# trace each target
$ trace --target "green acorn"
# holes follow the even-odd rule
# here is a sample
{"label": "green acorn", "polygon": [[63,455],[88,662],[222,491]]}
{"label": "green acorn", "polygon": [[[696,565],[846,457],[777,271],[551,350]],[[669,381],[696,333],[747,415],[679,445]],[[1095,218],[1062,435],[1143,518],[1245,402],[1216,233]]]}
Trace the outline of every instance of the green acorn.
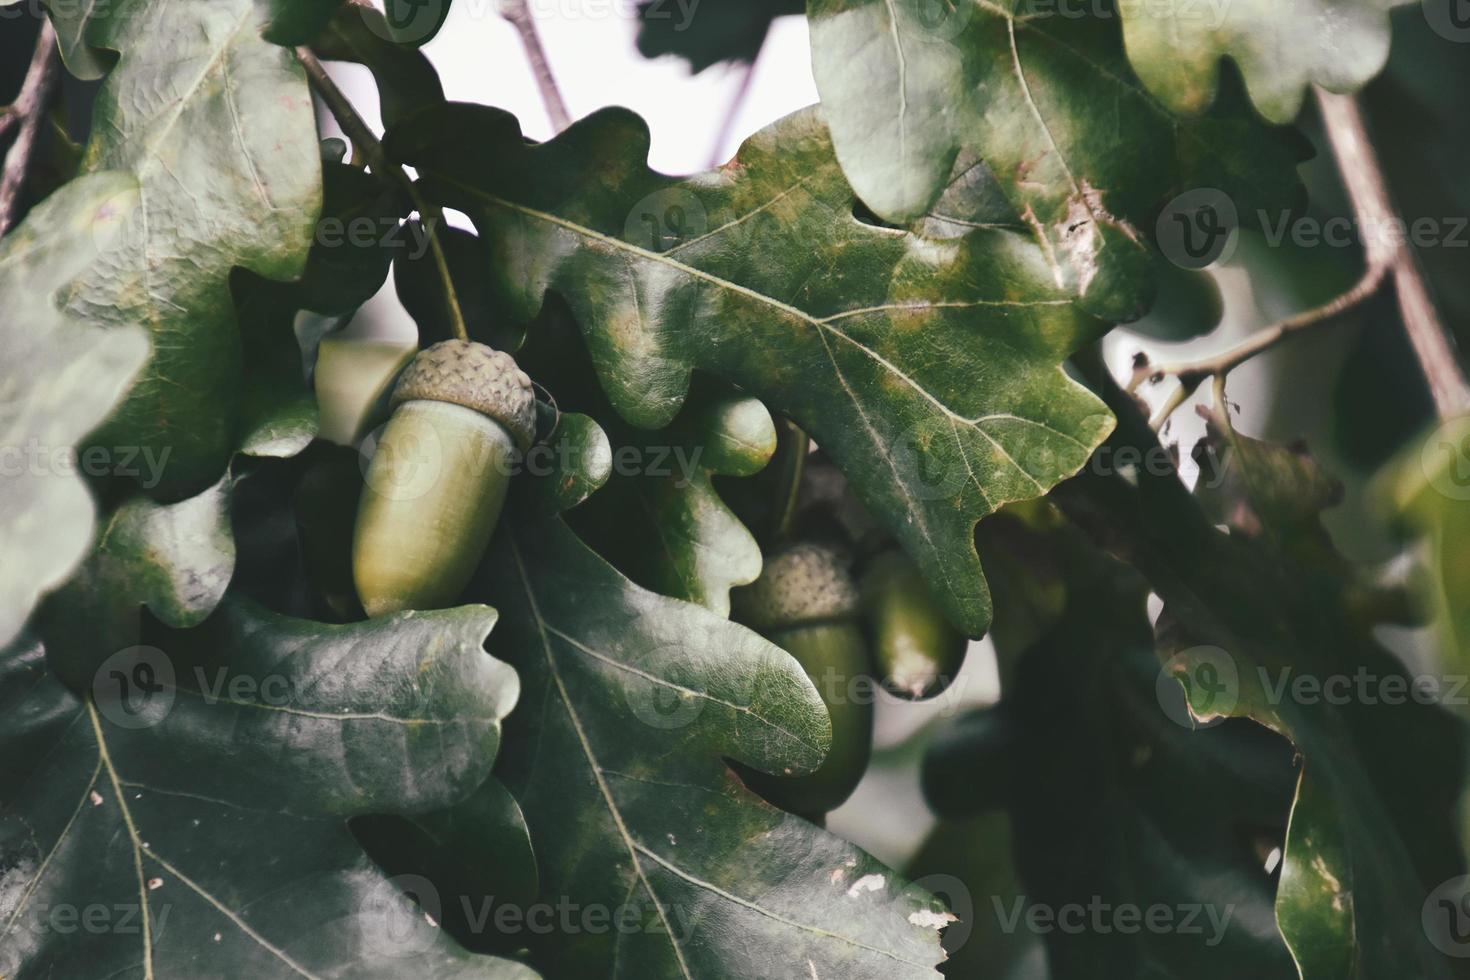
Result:
{"label": "green acorn", "polygon": [[862,577],[862,595],[874,649],[877,675],[886,689],[898,696],[913,700],[933,697],[947,687],[962,666],[969,639],[953,627],[934,600],[914,563],[899,548],[882,552],[870,562]]}
{"label": "green acorn", "polygon": [[470,341],[451,340],[435,344],[419,354],[400,377],[391,397],[392,413],[369,465],[354,534],[352,575],[363,607],[372,617],[406,609],[433,609],[451,605],[464,589],[487,548],[502,509],[516,460],[529,448],[535,433],[535,401],[531,383],[510,355]]}
{"label": "green acorn", "polygon": [[794,813],[815,817],[835,808],[849,796],[865,772],[870,758],[874,710],[872,693],[866,684],[871,665],[866,642],[858,623],[858,593],[841,556],[832,548],[804,542],[769,558],[758,581],[733,593],[736,617],[791,654],[806,672],[824,701],[831,717],[832,739],[829,753],[816,771],[805,775],[777,777],[748,771],[746,782],[770,801]]}

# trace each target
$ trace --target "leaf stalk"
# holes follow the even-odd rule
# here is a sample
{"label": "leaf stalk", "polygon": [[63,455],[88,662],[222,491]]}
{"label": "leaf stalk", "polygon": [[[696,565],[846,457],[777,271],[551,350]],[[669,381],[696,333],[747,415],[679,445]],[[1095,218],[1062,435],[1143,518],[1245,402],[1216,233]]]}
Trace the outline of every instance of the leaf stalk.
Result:
{"label": "leaf stalk", "polygon": [[297,56],[304,69],[313,88],[356,148],[366,159],[371,170],[381,176],[395,181],[404,188],[422,219],[428,232],[431,253],[444,291],[452,332],[461,340],[470,341],[466,323],[440,236],[445,220],[442,209],[421,194],[416,183],[402,167],[388,157],[382,143],[328,73],[322,63],[307,46],[296,47]]}

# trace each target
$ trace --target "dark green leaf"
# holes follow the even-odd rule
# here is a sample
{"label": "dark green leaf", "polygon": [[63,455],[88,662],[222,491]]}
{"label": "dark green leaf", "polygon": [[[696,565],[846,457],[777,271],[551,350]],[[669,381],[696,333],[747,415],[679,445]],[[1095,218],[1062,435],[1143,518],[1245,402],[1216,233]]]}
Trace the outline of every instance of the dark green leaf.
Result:
{"label": "dark green leaf", "polygon": [[[393,126],[422,108],[442,103],[444,95],[437,73],[426,57],[419,51],[394,42],[383,14],[372,6],[352,4],[342,7],[316,42],[315,48],[323,58],[361,64],[371,71],[379,91],[382,118],[386,126]],[[447,0],[428,0],[420,6],[426,10],[447,8]]]}
{"label": "dark green leaf", "polygon": [[323,169],[323,203],[321,217],[301,282],[277,288],[296,289],[299,307],[328,315],[344,316],[353,312],[373,296],[386,282],[393,259],[417,253],[424,248],[422,234],[412,234],[401,224],[412,208],[405,191],[356,166],[327,162]]}
{"label": "dark green leaf", "polygon": [[606,484],[612,473],[612,449],[606,432],[591,417],[577,413],[559,413],[547,409],[542,415],[551,417],[554,430],[529,451],[525,466],[526,476],[513,485],[514,500],[521,513],[533,521],[557,515],[580,505]]}
{"label": "dark green leaf", "polygon": [[351,828],[376,861],[394,876],[417,875],[429,881],[438,904],[439,922],[465,947],[478,952],[515,952],[525,947],[525,919],[539,900],[539,876],[528,827],[517,802],[499,781],[492,777],[467,799],[448,809],[414,817],[377,815],[355,819]]}
{"label": "dark green leaf", "polygon": [[233,268],[241,265],[267,278],[290,279],[301,273],[321,203],[321,167],[313,106],[303,75],[291,52],[261,39],[265,8],[254,0],[122,0],[88,24],[87,41],[122,53],[97,98],[87,167],[136,173],[142,196],[126,240],[104,255],[71,297],[70,308],[101,326],[145,324],[154,339],[154,359],[99,439],[171,454],[158,493],[177,497],[215,482],[239,443],[243,398],[242,346],[229,284]]}
{"label": "dark green leaf", "polygon": [[[1302,453],[1246,439],[1216,419],[1214,476],[1227,506],[1211,505],[1234,529],[1223,535],[1173,474],[1139,466],[1134,482],[1090,472],[1063,486],[1057,497],[1097,538],[1130,559],[1164,602],[1159,635],[1170,673],[1188,681],[1190,712],[1202,722],[1225,716],[1249,716],[1290,738],[1303,758],[1303,774],[1289,824],[1276,919],[1305,980],[1358,976],[1458,977],[1458,969],[1440,950],[1448,940],[1428,933],[1423,910],[1437,888],[1465,873],[1453,814],[1464,773],[1462,728],[1442,707],[1429,703],[1398,661],[1378,645],[1371,631],[1377,620],[1359,609],[1361,574],[1333,551],[1316,515],[1330,484]],[[1113,449],[1158,454],[1164,452],[1126,397],[1111,389],[1108,400],[1123,421]]]}
{"label": "dark green leaf", "polygon": [[1047,9],[1013,12],[995,3],[936,3],[931,0],[809,0],[814,69],[840,160],[859,196],[882,217],[907,222],[930,210],[966,152],[984,159],[1014,208],[1041,243],[1058,285],[1099,316],[1119,322],[1137,318],[1149,305],[1151,270],[1145,246],[1162,205],[1184,191],[1212,187],[1230,196],[1240,216],[1293,203],[1299,191],[1293,166],[1301,155],[1296,141],[1262,127],[1239,99],[1224,100],[1211,115],[1187,122],[1175,118],[1143,89],[1130,69],[1112,11]]}
{"label": "dark green leaf", "polygon": [[699,73],[717,62],[728,61],[754,62],[776,17],[803,13],[804,0],[639,0],[638,15],[640,24],[637,43],[640,52],[649,59],[673,54],[688,61],[692,72]]}
{"label": "dark green leaf", "polygon": [[119,506],[102,526],[97,544],[78,572],[44,604],[38,629],[45,638],[50,668],[75,690],[85,690],[99,664],[115,651],[139,643],[141,638],[140,610],[144,607],[169,627],[195,627],[211,614],[222,599],[234,570],[235,550],[227,506],[235,477],[228,475],[211,489],[177,504],[161,505],[142,495]]}
{"label": "dark green leaf", "polygon": [[521,965],[469,955],[450,941],[364,855],[347,830],[346,817],[369,812],[413,814],[451,805],[481,783],[497,749],[499,722],[516,698],[516,677],[480,647],[495,615],[482,607],[400,616],[345,628],[279,618],[249,605],[227,604],[200,628],[158,638],[166,647],[126,651],[98,676],[87,701],[81,701],[44,670],[39,649],[17,645],[0,657],[0,704],[25,692],[23,710],[0,715],[0,758],[27,747],[29,767],[8,767],[0,793],[0,969],[5,975],[328,976],[382,977],[527,978],[533,974]]}
{"label": "dark green leaf", "polygon": [[[983,896],[974,912],[978,921],[1020,913],[1023,930],[1032,906],[1053,911],[1086,908],[1087,927],[1044,929],[1052,980],[1155,977],[1204,978],[1293,978],[1292,961],[1274,923],[1275,882],[1264,866],[1268,853],[1283,842],[1296,777],[1289,743],[1252,722],[1238,721],[1196,732],[1186,712],[1166,695],[1177,693],[1172,678],[1162,673],[1145,607],[1146,587],[1134,573],[1094,552],[1074,528],[1022,529],[1012,520],[1017,532],[1005,542],[1015,566],[1038,562],[1046,576],[1059,569],[1066,588],[1066,604],[1054,624],[1020,658],[1001,707],[959,719],[939,737],[925,767],[925,787],[942,789],[946,815],[969,816],[998,802],[1010,813],[1022,890],[995,907]],[[1167,924],[1128,927],[1125,916],[1165,915]],[[992,536],[987,561],[1001,543]]]}
{"label": "dark green leaf", "polygon": [[[504,321],[501,306],[493,292],[493,284],[484,272],[492,264],[488,248],[475,234],[441,224],[436,230],[454,286],[456,298],[470,338],[498,350],[514,351],[522,343],[524,331]],[[428,246],[426,226],[416,221],[406,226],[404,239],[408,247],[397,255],[393,270],[396,291],[404,307],[414,319],[419,329],[419,345],[424,348],[455,336],[446,296],[446,289],[436,257]]]}
{"label": "dark green leaf", "polygon": [[291,46],[309,43],[323,30],[335,12],[342,4],[344,0],[270,0],[270,19],[262,33],[266,40],[280,45]]}
{"label": "dark green leaf", "polygon": [[634,426],[662,429],[677,416],[695,367],[723,377],[801,425],[846,472],[862,500],[906,547],[955,624],[978,636],[989,623],[989,601],[971,538],[974,522],[1008,500],[1035,497],[1080,466],[1113,424],[1092,396],[1067,378],[1058,364],[1070,351],[1100,334],[1101,325],[1079,314],[1054,282],[1041,249],[1021,235],[992,229],[940,243],[859,222],[824,126],[813,111],[791,117],[750,139],[730,166],[679,182],[647,170],[648,131],[637,117],[613,109],[585,119],[544,147],[526,145],[512,118],[489,108],[457,105],[420,117],[389,139],[444,203],[471,214],[497,262],[493,274],[522,322],[536,314],[548,289],[563,294],[577,320],[612,404]]}
{"label": "dark green leaf", "polygon": [[601,561],[556,520],[536,527],[504,527],[486,565],[486,588],[505,612],[495,649],[518,665],[530,707],[508,727],[503,776],[525,809],[542,869],[543,895],[610,911],[622,927],[532,940],[535,958],[555,976],[582,977],[611,973],[649,978],[708,976],[931,977],[941,957],[936,928],[948,920],[937,903],[849,844],[758,800],[723,765],[724,756],[766,771],[810,771],[821,761],[831,735],[819,696],[793,659],[756,635],[697,606],[642,591]]}
{"label": "dark green leaf", "polygon": [[567,519],[575,531],[600,554],[638,584],[653,591],[705,605],[723,617],[729,613],[729,589],[755,581],[762,565],[756,541],[714,489],[711,475],[748,476],[760,470],[774,453],[776,433],[769,411],[759,402],[712,378],[701,377],[679,415],[668,427],[657,431],[638,429],[620,419],[601,389],[585,347],[562,303],[548,305],[531,330],[532,342],[517,355],[523,367],[565,406],[602,420],[608,446],[607,485]]}

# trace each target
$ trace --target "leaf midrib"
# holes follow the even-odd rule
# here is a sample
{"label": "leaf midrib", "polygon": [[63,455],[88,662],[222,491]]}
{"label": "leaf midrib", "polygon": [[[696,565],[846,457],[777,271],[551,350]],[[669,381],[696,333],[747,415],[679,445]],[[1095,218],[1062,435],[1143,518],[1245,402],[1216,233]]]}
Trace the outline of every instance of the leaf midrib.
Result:
{"label": "leaf midrib", "polygon": [[787,926],[879,955],[907,965],[929,970],[929,965],[909,960],[888,950],[866,944],[846,936],[782,916],[756,903],[742,898],[682,869],[657,854],[634,837],[624,819],[606,779],[609,772],[601,767],[561,673],[552,649],[549,633],[565,634],[551,626],[543,617],[514,532],[507,537],[531,615],[535,621],[549,672],[609,813],[632,860],[635,873],[654,902],[683,975],[688,980],[694,980],[659,898],[638,855],[643,854],[675,876],[718,897]]}

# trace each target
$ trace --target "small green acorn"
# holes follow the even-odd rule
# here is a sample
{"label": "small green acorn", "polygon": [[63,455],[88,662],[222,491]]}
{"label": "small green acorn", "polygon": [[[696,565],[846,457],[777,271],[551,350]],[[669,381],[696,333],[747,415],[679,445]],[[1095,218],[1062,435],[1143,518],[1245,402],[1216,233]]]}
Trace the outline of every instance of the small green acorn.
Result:
{"label": "small green acorn", "polygon": [[963,663],[969,639],[953,627],[933,598],[915,565],[901,550],[894,548],[884,551],[870,561],[862,577],[861,590],[873,645],[878,678],[887,690],[900,697],[917,700],[936,696],[953,680]]}
{"label": "small green acorn", "polygon": [[814,817],[836,808],[851,794],[867,768],[871,750],[874,704],[867,680],[871,667],[867,644],[858,623],[858,593],[841,555],[832,548],[812,543],[800,543],[767,559],[760,579],[732,595],[737,618],[788,652],[797,660],[822,697],[831,717],[832,739],[828,755],[815,772],[796,776],[775,776],[747,771],[746,783],[774,803],[794,813]]}
{"label": "small green acorn", "polygon": [[510,355],[474,342],[451,340],[435,344],[419,354],[398,380],[391,398],[392,412],[368,468],[354,534],[352,575],[363,607],[371,617],[402,610],[442,608],[456,601],[485,553],[503,506],[516,459],[529,448],[535,434],[535,402],[531,381]]}

